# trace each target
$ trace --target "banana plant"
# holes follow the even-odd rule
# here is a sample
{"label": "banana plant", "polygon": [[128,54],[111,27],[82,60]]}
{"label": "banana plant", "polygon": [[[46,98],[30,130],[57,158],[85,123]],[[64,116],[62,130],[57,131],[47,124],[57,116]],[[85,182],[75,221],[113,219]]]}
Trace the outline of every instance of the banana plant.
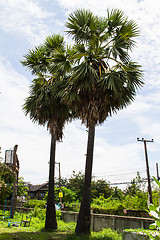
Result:
{"label": "banana plant", "polygon": [[[147,207],[149,207],[149,212],[152,217],[155,221],[154,223],[150,225],[150,229],[154,230],[158,230],[159,232],[160,228],[160,206],[156,207],[152,204],[151,204]],[[153,177],[156,183],[157,183],[159,187],[160,189],[160,182],[154,177]],[[156,237],[150,236],[152,240],[153,239],[159,239],[159,236],[154,236]]]}

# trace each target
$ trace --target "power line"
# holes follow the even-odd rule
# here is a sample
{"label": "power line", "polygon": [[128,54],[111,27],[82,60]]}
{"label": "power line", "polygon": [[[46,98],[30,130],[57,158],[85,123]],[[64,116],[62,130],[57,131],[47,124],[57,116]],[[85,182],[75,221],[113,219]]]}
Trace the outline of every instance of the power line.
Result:
{"label": "power line", "polygon": [[[107,185],[117,185],[128,184],[132,184],[131,180],[130,182],[126,182],[112,183],[107,183]],[[140,181],[136,181],[134,182],[135,184],[143,182],[147,182],[147,178],[145,179],[144,179]],[[153,179],[150,180],[153,181]]]}

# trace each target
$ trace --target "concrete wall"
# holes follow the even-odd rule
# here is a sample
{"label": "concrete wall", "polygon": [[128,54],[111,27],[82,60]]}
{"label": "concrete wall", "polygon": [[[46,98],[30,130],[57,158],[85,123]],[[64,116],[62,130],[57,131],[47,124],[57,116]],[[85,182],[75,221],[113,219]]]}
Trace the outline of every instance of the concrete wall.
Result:
{"label": "concrete wall", "polygon": [[144,234],[130,233],[123,233],[122,239],[125,240],[149,240],[150,239],[149,236],[145,235],[146,234],[142,235]]}
{"label": "concrete wall", "polygon": [[[91,230],[94,231],[99,231],[103,228],[110,228],[117,231],[121,231],[125,229],[136,228],[141,228],[148,229],[150,224],[154,222],[152,219],[146,218],[131,217],[121,216],[112,215],[98,214],[91,214]],[[67,222],[71,222],[69,221],[75,222],[77,221],[78,213],[72,212],[62,211],[62,219]]]}

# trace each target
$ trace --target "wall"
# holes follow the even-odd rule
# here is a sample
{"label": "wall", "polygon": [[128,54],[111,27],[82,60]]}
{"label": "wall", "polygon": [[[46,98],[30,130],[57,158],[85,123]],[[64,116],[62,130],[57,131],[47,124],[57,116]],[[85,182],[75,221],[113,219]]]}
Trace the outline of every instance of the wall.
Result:
{"label": "wall", "polygon": [[[121,231],[125,229],[134,228],[141,228],[148,229],[150,224],[154,222],[152,219],[146,218],[131,217],[121,216],[112,215],[98,214],[91,214],[91,230],[94,231],[99,231],[103,228],[110,228],[117,231]],[[67,222],[71,222],[69,221],[75,222],[77,221],[78,213],[72,212],[62,211],[62,219]]]}

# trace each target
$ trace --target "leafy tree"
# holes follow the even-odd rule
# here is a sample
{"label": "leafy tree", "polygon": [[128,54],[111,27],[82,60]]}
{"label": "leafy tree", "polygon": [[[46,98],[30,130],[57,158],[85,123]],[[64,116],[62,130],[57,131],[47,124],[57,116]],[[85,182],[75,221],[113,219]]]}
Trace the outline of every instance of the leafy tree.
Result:
{"label": "leafy tree", "polygon": [[48,194],[46,215],[45,228],[48,229],[56,229],[57,227],[54,193],[54,179],[55,159],[56,141],[62,141],[63,130],[65,122],[71,118],[71,113],[67,105],[61,102],[61,98],[55,98],[51,87],[54,82],[61,76],[65,74],[69,69],[68,65],[64,68],[57,67],[57,63],[52,62],[54,55],[59,52],[65,53],[64,45],[64,41],[62,36],[58,35],[54,35],[50,37],[47,37],[43,45],[41,45],[30,51],[24,57],[22,64],[28,68],[36,77],[33,81],[30,92],[30,96],[26,99],[24,104],[23,109],[26,115],[29,114],[30,118],[33,122],[38,122],[41,126],[46,124],[51,136],[50,166],[49,173],[49,187]]}
{"label": "leafy tree", "polygon": [[88,129],[88,140],[86,160],[85,176],[82,200],[76,228],[76,234],[84,233],[86,234],[90,232],[90,214],[91,192],[91,182],[93,159],[93,155],[95,132],[96,125],[102,124],[106,118],[117,112],[117,111],[126,107],[134,100],[137,89],[143,85],[141,66],[132,61],[129,54],[135,44],[134,38],[139,36],[139,30],[136,23],[124,16],[123,12],[119,10],[107,11],[107,17],[103,18],[95,15],[91,12],[83,9],[70,14],[66,25],[68,34],[75,40],[75,54],[71,57],[75,59],[75,64],[72,70],[72,75],[69,80],[65,90],[67,94],[67,102],[74,107],[77,117],[81,119]]}
{"label": "leafy tree", "polygon": [[84,179],[84,173],[83,175],[82,171],[80,171],[76,174],[74,170],[70,178],[68,179],[67,183],[66,187],[67,185],[67,188],[71,189],[75,194],[76,192],[76,200],[79,200],[80,201],[82,197],[82,191]]}
{"label": "leafy tree", "polygon": [[95,181],[97,180],[92,180],[91,189],[91,195],[92,199],[101,196],[99,195],[103,195],[105,199],[106,198],[107,198],[111,196],[113,192],[113,190],[108,184],[106,180],[100,179],[99,180]]}
{"label": "leafy tree", "polygon": [[123,200],[124,198],[124,196],[123,191],[116,186],[117,187],[112,188],[112,198],[115,199]]}
{"label": "leafy tree", "polygon": [[28,191],[28,187],[27,187],[23,177],[20,177],[18,180],[18,181],[17,196],[22,197],[26,197],[28,194],[27,189]]}
{"label": "leafy tree", "polygon": [[15,177],[15,175],[12,169],[4,163],[0,162],[0,203],[3,204],[6,198],[11,196],[12,191],[12,187]]}
{"label": "leafy tree", "polygon": [[[0,156],[0,161],[2,161],[4,159]],[[0,148],[0,154],[1,156],[1,146]]]}
{"label": "leafy tree", "polygon": [[139,172],[137,172],[137,176],[131,180],[131,184],[129,184],[127,188],[126,188],[124,192],[125,192],[125,195],[129,195],[134,196],[138,194],[138,193],[142,193],[144,185],[143,187],[143,181],[141,177]]}
{"label": "leafy tree", "polygon": [[[73,190],[66,188],[68,187],[61,187],[61,191],[63,194],[63,202],[65,203],[69,202],[68,203],[74,202],[76,199],[76,193],[72,191]],[[55,187],[55,202],[58,203],[59,203],[60,200],[59,195],[60,190],[59,187]],[[44,200],[46,200],[48,195],[48,194],[47,192],[44,198]]]}

